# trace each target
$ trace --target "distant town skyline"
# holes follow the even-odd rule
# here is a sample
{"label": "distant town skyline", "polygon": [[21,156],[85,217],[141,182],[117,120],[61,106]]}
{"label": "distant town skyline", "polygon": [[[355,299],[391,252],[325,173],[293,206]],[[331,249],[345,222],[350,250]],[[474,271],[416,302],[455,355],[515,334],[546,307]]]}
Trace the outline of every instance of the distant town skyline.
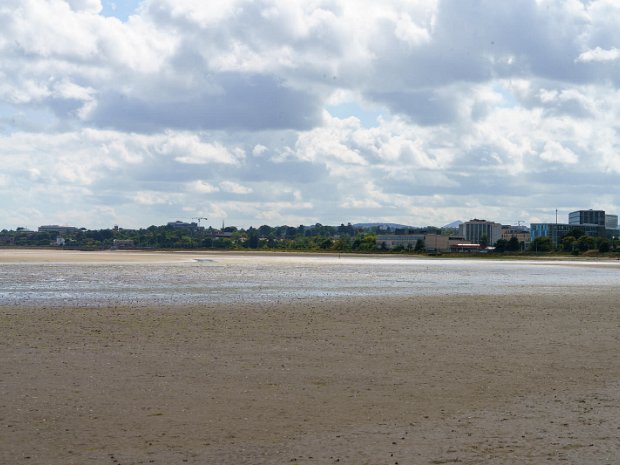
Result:
{"label": "distant town skyline", "polygon": [[555,215],[588,208],[620,213],[620,131],[616,128],[620,109],[620,3],[609,0],[573,1],[552,0],[500,2],[446,0],[330,1],[273,0],[209,2],[169,0],[49,0],[44,2],[5,0],[0,7],[0,74],[0,220],[5,228],[60,224],[106,229],[116,224],[132,228],[195,217],[208,217],[207,226],[220,227],[222,222],[239,226],[390,222],[422,227],[481,217],[504,224],[554,222]]}
{"label": "distant town skyline", "polygon": [[[532,224],[520,220],[515,223],[507,222],[498,222],[492,219],[482,218],[472,218],[464,220],[457,220],[441,225],[417,225],[377,221],[367,222],[359,222],[341,221],[331,224],[318,222],[307,224],[269,224],[265,223],[245,225],[229,224],[228,226],[244,229],[253,228],[259,228],[263,226],[277,227],[286,226],[295,227],[304,226],[311,227],[317,224],[328,226],[350,225],[360,228],[368,228],[401,229],[405,228],[418,229],[432,228],[441,229],[454,229],[459,230],[464,223],[492,223],[501,226],[529,229]],[[554,221],[545,222],[544,224],[551,224],[555,223],[565,225],[572,224],[598,224],[612,230],[618,230],[618,215],[603,210],[581,209],[568,213],[564,218],[556,209]],[[159,224],[141,225],[134,229],[145,228],[152,226],[178,226],[185,228],[190,226],[215,229],[219,227],[208,223],[208,217],[193,217],[178,219]],[[48,223],[32,229],[40,231],[68,229],[75,230],[79,228],[90,229],[115,229],[122,228],[131,229],[133,228],[117,224],[109,227],[97,228],[88,228],[84,225],[54,224]],[[220,229],[224,229],[225,224],[223,221]],[[593,217],[597,221],[590,221]],[[0,224],[0,229],[4,228]],[[22,226],[20,228],[30,228]]]}

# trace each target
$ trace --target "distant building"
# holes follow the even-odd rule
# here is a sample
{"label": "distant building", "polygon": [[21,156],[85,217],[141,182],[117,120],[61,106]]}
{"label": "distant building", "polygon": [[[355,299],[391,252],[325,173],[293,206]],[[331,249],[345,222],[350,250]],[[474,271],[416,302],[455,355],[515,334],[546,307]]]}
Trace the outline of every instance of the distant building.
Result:
{"label": "distant building", "polygon": [[167,226],[172,228],[174,229],[178,229],[191,231],[195,231],[199,229],[199,227],[197,223],[193,222],[189,223],[180,221],[176,221],[174,222],[169,222],[168,221]]}
{"label": "distant building", "polygon": [[377,248],[384,246],[388,249],[392,249],[401,245],[404,249],[414,250],[418,241],[423,241],[426,251],[433,252],[450,251],[450,238],[446,236],[434,234],[404,234],[402,235],[390,234],[378,235],[376,241]]}
{"label": "distant building", "polygon": [[133,248],[134,246],[134,241],[132,240],[128,240],[114,239],[112,248],[115,249],[122,249]]}
{"label": "distant building", "polygon": [[568,223],[572,225],[577,225],[590,224],[597,225],[605,227],[606,221],[606,216],[605,211],[601,210],[580,210],[573,212],[569,213],[569,219]]}
{"label": "distant building", "polygon": [[517,238],[520,243],[523,242],[527,246],[530,241],[530,230],[525,226],[520,226],[502,225],[501,230],[501,239],[508,241],[513,237]]}
{"label": "distant building", "polygon": [[501,224],[489,221],[477,219],[473,219],[462,223],[459,227],[459,233],[468,241],[472,243],[480,243],[482,238],[486,237],[488,244],[495,244],[501,237],[501,230],[502,226]]}
{"label": "distant building", "polygon": [[568,223],[532,223],[530,230],[530,237],[531,242],[540,237],[549,237],[556,247],[563,237],[576,230],[587,236],[605,238],[613,234],[613,229],[606,229],[607,216],[615,216],[613,215],[606,215],[604,210],[595,210],[589,209],[570,212],[568,216]]}
{"label": "distant building", "polygon": [[605,214],[605,228],[609,230],[617,230],[618,228],[618,215]]}
{"label": "distant building", "polygon": [[38,227],[38,232],[55,232],[61,235],[71,233],[75,233],[79,231],[79,229],[75,227],[68,226],[50,225],[44,225]]}
{"label": "distant building", "polygon": [[551,239],[554,245],[557,245],[562,238],[567,235],[573,230],[579,230],[582,234],[593,237],[606,237],[606,231],[604,226],[593,224],[581,224],[551,223],[532,223],[530,229],[530,240],[533,241],[539,237],[547,237]]}
{"label": "distant building", "polygon": [[211,237],[218,238],[231,238],[233,235],[233,233],[224,231],[212,230],[211,233]]}

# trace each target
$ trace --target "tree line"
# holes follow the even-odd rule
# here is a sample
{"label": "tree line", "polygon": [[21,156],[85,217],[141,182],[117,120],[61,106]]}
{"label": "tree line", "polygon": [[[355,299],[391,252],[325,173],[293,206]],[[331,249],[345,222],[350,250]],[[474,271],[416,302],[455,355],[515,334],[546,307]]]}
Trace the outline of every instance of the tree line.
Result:
{"label": "tree line", "polygon": [[[219,230],[211,228],[180,229],[167,225],[136,229],[115,228],[94,230],[81,229],[61,234],[52,231],[40,232],[28,231],[23,228],[0,231],[0,246],[25,246],[34,247],[55,245],[58,237],[62,237],[63,247],[96,250],[116,248],[160,249],[281,250],[299,251],[388,252],[384,244],[377,244],[377,234],[431,234],[454,235],[457,231],[453,229],[430,227],[423,228],[381,229],[377,227],[363,228],[355,227],[349,223],[338,226],[330,226],[317,223],[309,226],[275,226],[263,225],[259,227],[239,228],[232,226]],[[495,246],[494,253],[544,253],[557,252],[577,254],[593,250],[605,253],[618,250],[619,239],[612,240],[587,236],[578,229],[574,229],[558,240],[556,245],[549,237],[540,237],[530,243],[528,249],[515,237],[508,239],[499,239],[495,244],[491,244],[483,237],[480,244]],[[389,250],[395,253],[425,253],[425,242],[421,240],[409,247],[400,246]]]}
{"label": "tree line", "polygon": [[374,251],[376,240],[376,231],[372,228],[368,229],[354,228],[351,224],[336,226],[328,226],[318,223],[311,226],[273,226],[264,225],[257,228],[252,227],[245,229],[232,226],[219,230],[208,228],[183,229],[167,225],[136,229],[113,228],[109,229],[89,230],[82,228],[75,231],[61,233],[50,231],[40,232],[28,231],[23,228],[11,231],[5,229],[0,232],[0,245],[9,246],[46,246],[55,245],[57,238],[61,236],[63,246],[67,248],[98,249],[107,249],[115,247],[150,249],[218,249],[230,250],[253,249],[300,250]]}

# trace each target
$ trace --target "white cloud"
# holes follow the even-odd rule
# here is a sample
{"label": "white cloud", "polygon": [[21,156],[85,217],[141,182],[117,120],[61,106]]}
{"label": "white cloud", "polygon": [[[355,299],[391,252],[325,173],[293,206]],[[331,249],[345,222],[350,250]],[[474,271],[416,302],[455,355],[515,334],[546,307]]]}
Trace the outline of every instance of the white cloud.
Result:
{"label": "white cloud", "polygon": [[416,24],[412,19],[409,14],[403,14],[398,19],[396,23],[395,33],[396,37],[412,46],[418,46],[430,42],[431,38],[429,30]]}
{"label": "white cloud", "polygon": [[140,205],[148,206],[159,205],[168,205],[177,203],[181,203],[180,202],[182,198],[179,194],[173,194],[154,191],[137,191],[133,196],[133,201]]}
{"label": "white cloud", "polygon": [[254,192],[251,188],[242,185],[232,181],[222,181],[219,186],[223,191],[235,194],[248,194]]}
{"label": "white cloud", "polygon": [[578,162],[578,157],[570,150],[564,147],[560,144],[554,141],[549,141],[545,143],[543,152],[539,156],[544,160],[554,162],[569,164],[574,164]]}
{"label": "white cloud", "polygon": [[217,192],[220,190],[218,187],[211,184],[205,181],[199,180],[188,183],[189,190],[194,192],[201,193],[212,193]]}
{"label": "white cloud", "polygon": [[620,208],[615,177],[620,171],[618,121],[620,114],[620,79],[618,74],[620,5],[612,0],[568,1],[479,2],[406,0],[370,1],[239,0],[202,2],[187,0],[146,0],[126,22],[101,16],[99,0],[7,0],[0,4],[0,198],[9,224],[23,223],[27,211],[38,221],[72,211],[99,212],[101,217],[71,214],[76,221],[95,221],[92,227],[121,221],[136,226],[158,222],[178,211],[198,212],[204,210],[247,226],[257,221],[326,223],[378,217],[416,224],[439,224],[482,212],[525,220],[525,213],[542,219],[541,204],[575,205],[590,195],[592,205],[604,192],[606,209]]}
{"label": "white cloud", "polygon": [[188,164],[207,164],[212,163],[235,164],[244,157],[244,152],[240,149],[229,149],[218,143],[205,143],[201,141],[197,135],[189,134],[171,134],[158,145],[158,151],[165,155],[172,155],[177,162]]}
{"label": "white cloud", "polygon": [[256,144],[252,150],[252,154],[255,156],[259,156],[263,154],[268,150],[267,147],[261,144]]}
{"label": "white cloud", "polygon": [[588,63],[589,62],[604,62],[613,61],[617,60],[620,56],[620,50],[614,47],[610,49],[603,49],[597,46],[596,48],[592,49],[586,51],[581,53],[575,61],[580,62]]}

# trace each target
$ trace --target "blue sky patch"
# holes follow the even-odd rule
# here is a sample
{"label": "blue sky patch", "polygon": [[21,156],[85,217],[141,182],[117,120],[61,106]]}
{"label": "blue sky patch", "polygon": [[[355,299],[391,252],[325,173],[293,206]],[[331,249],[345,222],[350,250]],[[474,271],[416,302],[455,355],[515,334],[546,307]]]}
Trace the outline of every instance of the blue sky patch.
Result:
{"label": "blue sky patch", "polygon": [[101,14],[104,16],[115,17],[124,22],[128,20],[129,16],[135,14],[137,8],[141,2],[141,0],[102,0],[102,4],[103,8]]}
{"label": "blue sky patch", "polygon": [[511,90],[501,85],[497,84],[497,85],[493,86],[493,90],[501,95],[503,99],[502,103],[498,106],[502,107],[509,108],[517,107],[518,103]]}
{"label": "blue sky patch", "polygon": [[378,119],[385,112],[377,111],[377,109],[364,108],[356,102],[346,102],[335,105],[327,106],[327,111],[333,116],[342,119],[354,116],[359,119],[364,127],[376,127]]}

